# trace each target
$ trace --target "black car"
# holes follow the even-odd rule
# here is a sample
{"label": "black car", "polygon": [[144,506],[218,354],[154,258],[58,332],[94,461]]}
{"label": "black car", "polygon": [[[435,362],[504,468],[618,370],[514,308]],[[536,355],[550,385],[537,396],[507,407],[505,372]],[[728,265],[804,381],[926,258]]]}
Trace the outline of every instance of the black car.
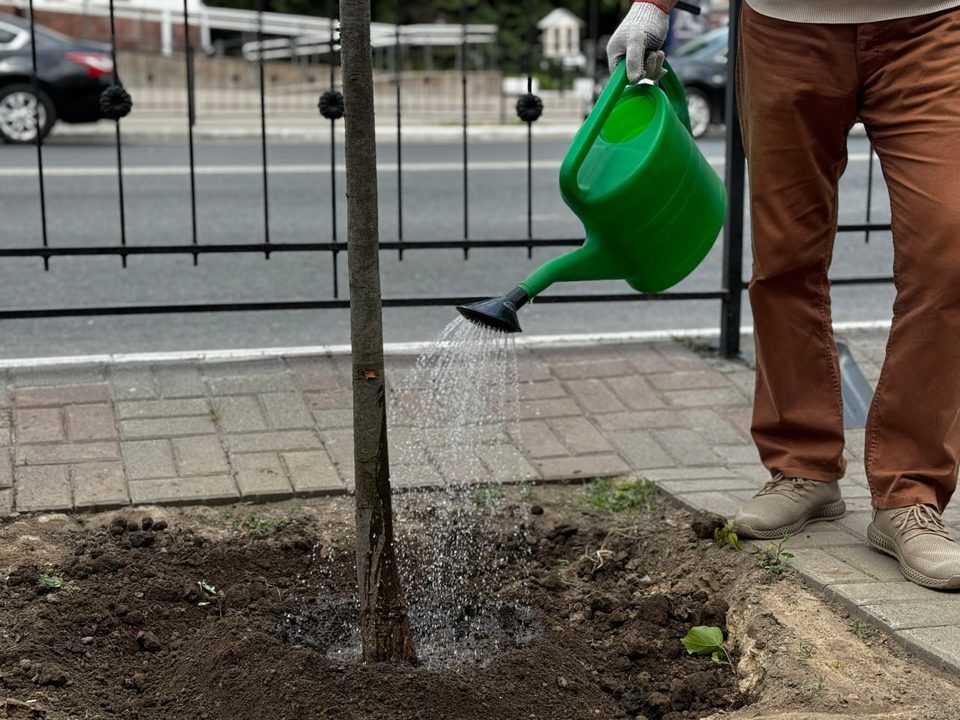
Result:
{"label": "black car", "polygon": [[0,13],[0,140],[7,143],[31,143],[37,140],[37,117],[39,113],[40,140],[47,136],[57,120],[72,123],[94,122],[102,118],[98,99],[104,88],[113,83],[114,69],[109,46],[75,40],[38,26],[35,29],[37,57],[36,89],[34,79],[30,27],[23,19]]}
{"label": "black car", "polygon": [[702,136],[712,124],[724,123],[724,107],[727,82],[727,57],[728,27],[720,27],[688,42],[668,54],[668,61],[685,88],[692,133],[696,137]]}

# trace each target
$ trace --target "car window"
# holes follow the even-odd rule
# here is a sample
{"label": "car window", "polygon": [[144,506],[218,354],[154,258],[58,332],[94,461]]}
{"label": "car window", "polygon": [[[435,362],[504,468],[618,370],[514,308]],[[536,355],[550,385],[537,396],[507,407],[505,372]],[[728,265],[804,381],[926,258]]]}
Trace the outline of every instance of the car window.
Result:
{"label": "car window", "polygon": [[5,27],[0,27],[0,45],[6,45],[14,41],[18,34]]}
{"label": "car window", "polygon": [[726,44],[727,28],[723,27],[711,31],[682,45],[670,54],[673,57],[689,57],[713,54]]}

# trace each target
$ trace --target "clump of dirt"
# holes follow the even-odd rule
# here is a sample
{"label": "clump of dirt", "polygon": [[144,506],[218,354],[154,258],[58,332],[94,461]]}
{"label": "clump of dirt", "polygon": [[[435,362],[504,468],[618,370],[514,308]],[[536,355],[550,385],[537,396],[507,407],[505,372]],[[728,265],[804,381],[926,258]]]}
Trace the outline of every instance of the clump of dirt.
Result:
{"label": "clump of dirt", "polygon": [[[350,499],[317,499],[301,509],[286,505],[243,509],[252,522],[234,523],[235,514],[203,509],[82,516],[51,515],[17,519],[0,527],[0,574],[6,581],[0,600],[0,717],[35,718],[291,719],[308,718],[425,720],[630,718],[636,720],[685,720],[722,712],[747,718],[790,709],[856,708],[856,699],[834,697],[833,676],[808,692],[803,674],[854,644],[866,646],[872,662],[898,662],[887,648],[847,633],[847,646],[832,638],[797,639],[809,624],[794,604],[804,595],[789,575],[774,585],[762,585],[750,557],[696,538],[689,515],[657,499],[632,514],[588,511],[579,488],[537,488],[537,498],[507,497],[500,543],[519,552],[489,571],[497,580],[498,625],[487,628],[492,644],[474,646],[474,661],[442,669],[358,663],[348,652],[356,609]],[[679,640],[695,624],[723,628],[734,668],[686,653]],[[944,708],[944,694],[957,689],[917,666],[909,681],[927,695],[903,696]],[[818,599],[820,631],[846,620]],[[862,663],[851,678],[864,699],[871,686]],[[788,645],[818,642],[816,655],[794,655]],[[898,680],[884,677],[893,693]],[[490,588],[489,576],[476,586]]]}

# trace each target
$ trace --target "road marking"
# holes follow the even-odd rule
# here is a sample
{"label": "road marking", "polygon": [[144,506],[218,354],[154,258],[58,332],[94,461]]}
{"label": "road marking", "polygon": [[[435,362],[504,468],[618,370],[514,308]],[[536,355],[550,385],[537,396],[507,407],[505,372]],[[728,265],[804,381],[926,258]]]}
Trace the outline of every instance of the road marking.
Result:
{"label": "road marking", "polygon": [[[255,360],[282,357],[337,355],[350,354],[351,348],[349,344],[239,349],[57,356],[30,358],[0,359],[0,370],[88,365],[118,365],[175,362],[214,362]],[[719,337],[719,328],[681,328],[675,329],[629,332],[544,335],[519,335],[516,341],[517,347],[545,349],[643,343],[683,338],[697,338],[710,339]],[[401,343],[385,343],[385,354],[397,356],[417,355],[435,346],[433,341]],[[834,322],[834,331],[888,331],[891,324],[890,320]],[[741,334],[752,334],[753,326],[741,326]]]}
{"label": "road marking", "polygon": [[[44,177],[114,177],[117,173],[117,168],[110,166],[77,167],[61,166],[44,167]],[[236,165],[196,165],[195,172],[200,176],[241,175],[258,175],[262,173],[262,165],[256,164]],[[186,176],[189,172],[189,165],[173,165],[169,166],[129,166],[124,168],[124,176],[129,177]],[[330,164],[298,164],[268,164],[268,172],[272,175],[324,174],[330,172]],[[441,172],[462,172],[463,164],[456,162],[410,162],[402,165],[404,173]],[[526,161],[471,161],[468,165],[469,171],[519,171],[528,169]],[[0,168],[0,178],[32,178],[38,176],[37,168],[32,167]],[[561,160],[538,160],[531,163],[534,170],[560,170]],[[380,163],[377,170],[382,173],[397,173],[397,163]],[[725,157],[711,155],[706,158],[713,167],[723,167]],[[867,162],[869,153],[854,153],[849,156],[849,162]],[[338,173],[345,173],[345,166],[339,163],[335,168]]]}

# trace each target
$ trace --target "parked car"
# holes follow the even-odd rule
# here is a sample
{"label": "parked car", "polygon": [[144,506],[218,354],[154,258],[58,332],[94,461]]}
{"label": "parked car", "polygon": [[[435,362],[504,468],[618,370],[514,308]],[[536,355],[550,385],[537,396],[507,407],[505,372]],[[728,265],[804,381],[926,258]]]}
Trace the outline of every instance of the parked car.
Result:
{"label": "parked car", "polygon": [[31,143],[37,141],[38,115],[40,140],[47,136],[58,120],[69,123],[94,122],[102,118],[99,103],[100,93],[113,82],[114,69],[109,46],[76,40],[39,26],[35,27],[37,64],[36,83],[34,77],[29,23],[18,17],[0,13],[0,140],[7,143]]}
{"label": "parked car", "polygon": [[712,124],[720,124],[724,122],[725,99],[727,83],[727,57],[728,27],[720,27],[682,45],[668,55],[668,61],[685,88],[692,133],[696,138],[704,135]]}
{"label": "parked car", "polygon": [[[727,80],[727,52],[728,30],[726,26],[712,30],[680,46],[668,54],[669,63],[685,87],[692,134],[698,138],[704,135],[711,125],[724,123],[725,99]],[[586,103],[584,116],[589,115],[609,77],[604,77],[596,83],[592,99]]]}

